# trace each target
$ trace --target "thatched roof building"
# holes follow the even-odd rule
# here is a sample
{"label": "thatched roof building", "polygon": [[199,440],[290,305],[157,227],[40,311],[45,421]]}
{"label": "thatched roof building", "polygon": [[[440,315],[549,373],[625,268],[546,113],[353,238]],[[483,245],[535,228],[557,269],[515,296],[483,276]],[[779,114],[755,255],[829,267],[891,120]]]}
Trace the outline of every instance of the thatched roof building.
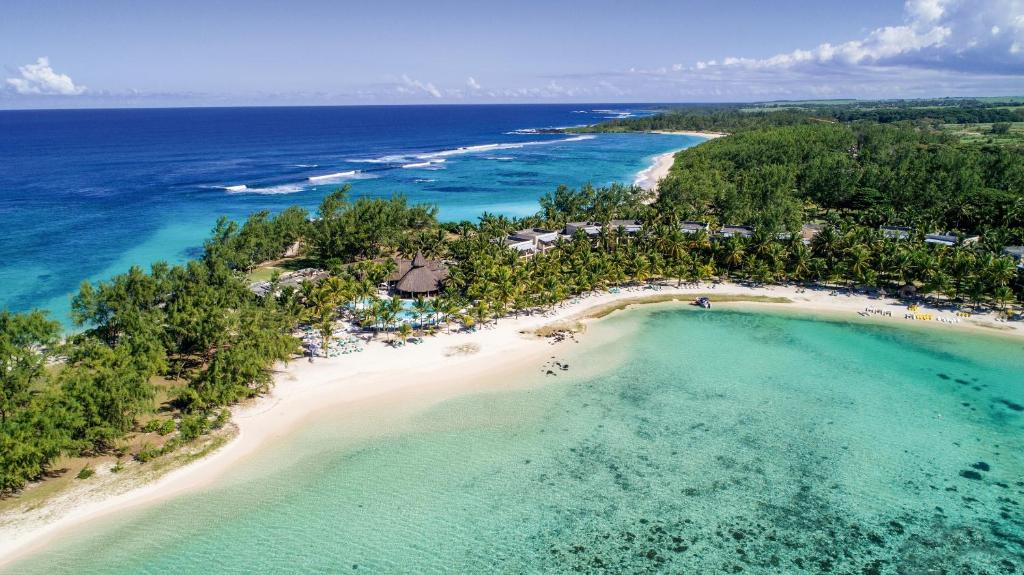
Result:
{"label": "thatched roof building", "polygon": [[395,258],[397,269],[389,278],[394,290],[403,295],[427,295],[439,293],[448,274],[448,267],[442,262],[428,259],[419,251],[412,260],[401,258]]}

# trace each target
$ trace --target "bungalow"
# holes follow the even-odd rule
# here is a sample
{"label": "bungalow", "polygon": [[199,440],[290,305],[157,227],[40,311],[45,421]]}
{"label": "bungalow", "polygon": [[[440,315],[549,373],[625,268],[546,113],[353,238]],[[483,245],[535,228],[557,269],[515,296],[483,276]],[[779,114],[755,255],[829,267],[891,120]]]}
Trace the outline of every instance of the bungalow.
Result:
{"label": "bungalow", "polygon": [[609,230],[614,230],[616,231],[621,230],[630,235],[639,233],[642,229],[642,223],[638,220],[610,220],[607,226]]}
{"label": "bungalow", "polygon": [[691,234],[699,231],[703,231],[707,232],[709,229],[709,225],[707,222],[691,221],[684,221],[679,224],[680,230],[684,233]]}
{"label": "bungalow", "polygon": [[582,231],[589,236],[596,236],[600,233],[601,225],[595,222],[570,222],[565,225],[564,234],[571,237],[578,231]]}
{"label": "bungalow", "polygon": [[1006,246],[1003,250],[1003,254],[1011,256],[1017,263],[1017,267],[1024,270],[1024,246]]}
{"label": "bungalow", "polygon": [[533,241],[528,239],[519,239],[511,236],[506,238],[504,242],[507,247],[525,254],[532,254],[534,251],[535,245]]}
{"label": "bungalow", "polygon": [[518,231],[509,236],[505,241],[506,246],[510,248],[518,251],[525,255],[531,255],[538,251],[546,251],[559,237],[558,232],[537,228],[531,228]]}
{"label": "bungalow", "polygon": [[558,232],[539,228],[532,228],[518,231],[509,237],[512,239],[527,241],[531,241],[538,245],[541,243],[552,243],[558,238]]}
{"label": "bungalow", "polygon": [[952,234],[944,234],[935,233],[933,234],[925,234],[925,242],[931,244],[942,245],[948,247],[956,246],[958,243],[962,245],[969,245],[977,243],[980,237],[976,236],[965,237],[961,239],[957,236]]}
{"label": "bungalow", "polygon": [[909,239],[912,230],[910,227],[894,226],[880,226],[879,230],[884,237],[893,239],[902,240]]}
{"label": "bungalow", "polygon": [[422,252],[418,252],[413,259],[395,258],[397,269],[388,279],[389,284],[394,292],[407,297],[421,295],[434,295],[440,292],[449,273],[448,267],[441,261],[426,259]]}
{"label": "bungalow", "polygon": [[802,239],[802,243],[808,246],[819,233],[823,230],[823,226],[818,224],[804,224],[801,229],[800,234]]}
{"label": "bungalow", "polygon": [[751,238],[754,234],[754,228],[749,226],[724,226],[716,232],[715,236],[722,238],[727,238],[735,236],[745,238]]}

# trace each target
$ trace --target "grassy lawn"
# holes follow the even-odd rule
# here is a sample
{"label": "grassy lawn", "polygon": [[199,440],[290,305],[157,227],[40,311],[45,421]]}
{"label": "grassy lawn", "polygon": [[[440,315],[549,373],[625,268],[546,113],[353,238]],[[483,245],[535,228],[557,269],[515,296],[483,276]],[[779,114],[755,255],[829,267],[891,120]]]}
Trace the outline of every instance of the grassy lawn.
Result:
{"label": "grassy lawn", "polygon": [[316,263],[313,259],[304,257],[297,257],[271,261],[260,265],[248,274],[248,280],[252,282],[265,281],[270,280],[275,273],[283,274],[305,268],[316,267]]}
{"label": "grassy lawn", "polygon": [[1002,145],[1015,145],[1024,144],[1024,122],[1011,123],[1009,134],[991,134],[992,124],[985,123],[971,124],[944,124],[943,129],[947,132],[959,138],[961,142],[981,144],[990,143]]}

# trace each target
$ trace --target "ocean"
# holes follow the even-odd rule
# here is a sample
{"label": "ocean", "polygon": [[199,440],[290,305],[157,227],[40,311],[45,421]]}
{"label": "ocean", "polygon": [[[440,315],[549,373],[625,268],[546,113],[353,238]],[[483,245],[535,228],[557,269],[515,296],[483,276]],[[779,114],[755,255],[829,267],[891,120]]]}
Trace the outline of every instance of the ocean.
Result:
{"label": "ocean", "polygon": [[550,377],[540,366],[517,382],[481,382],[481,389],[403,415],[372,408],[327,412],[243,462],[210,487],[93,522],[9,570],[18,574],[351,573],[1019,573],[1024,567],[1024,371],[1021,342],[960,332],[869,324],[790,314],[660,305],[618,313],[589,328],[582,345],[552,348],[568,369]]}
{"label": "ocean", "polygon": [[159,260],[177,263],[199,254],[202,243],[221,214],[240,220],[256,210],[279,210],[294,204],[313,210],[327,193],[348,182],[353,196],[383,197],[402,192],[412,201],[436,204],[444,221],[474,220],[485,211],[519,217],[537,212],[537,198],[563,184],[575,187],[585,184],[631,183],[656,155],[700,142],[700,138],[651,134],[575,136],[537,132],[544,128],[592,124],[606,119],[647,113],[642,106],[562,105],[502,105],[498,106],[400,106],[0,111],[0,215],[4,223],[0,239],[0,308],[21,311],[42,306],[66,321],[71,297],[82,280],[106,279],[136,264],[146,266]]}

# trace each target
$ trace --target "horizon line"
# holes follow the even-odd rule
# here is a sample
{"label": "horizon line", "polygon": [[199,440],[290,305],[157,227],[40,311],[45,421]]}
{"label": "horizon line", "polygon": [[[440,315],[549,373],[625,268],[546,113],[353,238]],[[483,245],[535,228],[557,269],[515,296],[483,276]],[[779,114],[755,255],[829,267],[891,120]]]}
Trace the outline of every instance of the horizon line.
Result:
{"label": "horizon line", "polygon": [[942,96],[903,98],[899,97],[868,99],[851,97],[759,100],[742,100],[717,102],[705,101],[651,101],[619,102],[597,101],[559,102],[508,102],[474,103],[450,102],[424,103],[352,104],[259,104],[219,105],[213,104],[162,106],[95,106],[73,107],[34,107],[14,108],[0,107],[0,112],[65,111],[170,110],[195,109],[244,109],[267,108],[340,108],[457,107],[553,106],[557,105],[572,106],[612,105],[619,106],[667,106],[722,107],[764,104],[820,102],[907,102],[933,100],[972,100],[998,98],[1013,99],[1024,99],[1023,94],[1010,96]]}

